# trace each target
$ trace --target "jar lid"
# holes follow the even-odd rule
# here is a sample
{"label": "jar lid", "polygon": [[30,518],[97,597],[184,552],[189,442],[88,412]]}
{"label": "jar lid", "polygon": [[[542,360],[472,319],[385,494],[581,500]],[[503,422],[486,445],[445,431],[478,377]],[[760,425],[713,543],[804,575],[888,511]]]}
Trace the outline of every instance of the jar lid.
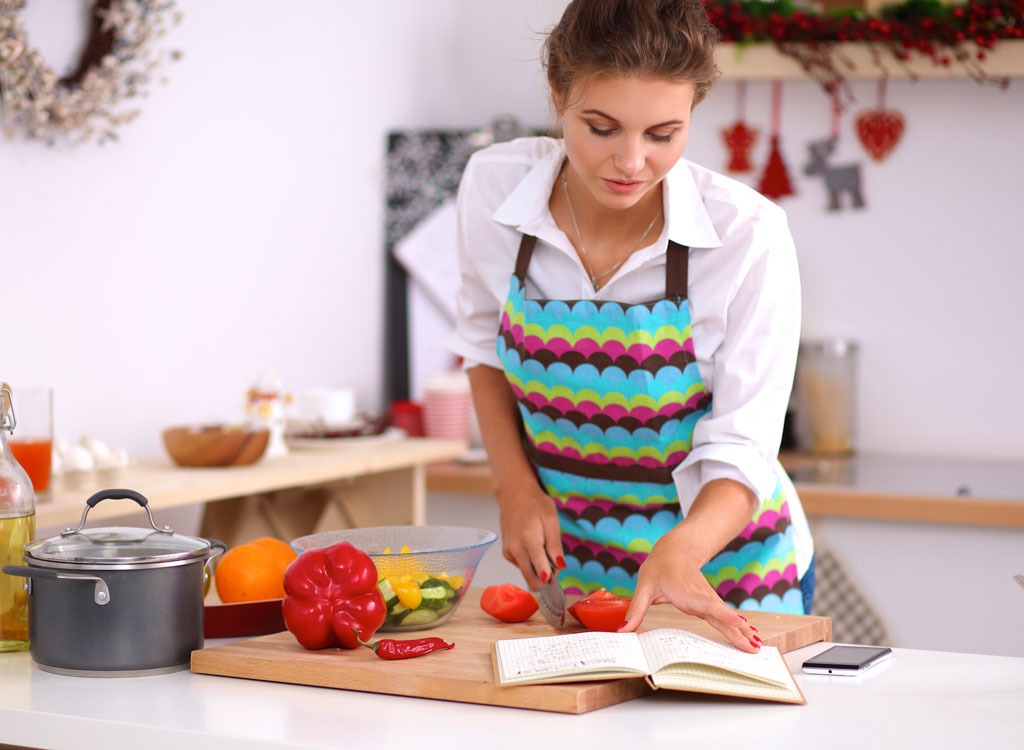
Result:
{"label": "jar lid", "polygon": [[850,339],[838,338],[828,338],[830,339],[802,341],[799,346],[799,351],[803,353],[811,353],[834,357],[844,357],[848,355],[856,353],[859,347],[858,343]]}
{"label": "jar lid", "polygon": [[31,542],[25,546],[25,558],[37,561],[68,564],[86,564],[120,566],[142,566],[183,561],[206,556],[211,548],[211,543],[207,540],[149,528],[123,527],[109,527],[78,530]]}

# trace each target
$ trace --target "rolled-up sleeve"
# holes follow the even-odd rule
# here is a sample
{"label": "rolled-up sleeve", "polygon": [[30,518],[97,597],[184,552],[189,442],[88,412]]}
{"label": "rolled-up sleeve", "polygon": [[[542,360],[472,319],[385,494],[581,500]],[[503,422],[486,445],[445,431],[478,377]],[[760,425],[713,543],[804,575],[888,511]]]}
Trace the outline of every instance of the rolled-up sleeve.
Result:
{"label": "rolled-up sleeve", "polygon": [[751,227],[747,264],[740,269],[726,309],[724,337],[712,360],[712,411],[696,424],[691,452],[673,473],[683,512],[687,513],[702,486],[715,479],[728,478],[744,483],[762,502],[773,493],[777,481],[775,469],[784,418],[791,395],[800,333],[800,287],[795,248],[782,210],[769,212]]}

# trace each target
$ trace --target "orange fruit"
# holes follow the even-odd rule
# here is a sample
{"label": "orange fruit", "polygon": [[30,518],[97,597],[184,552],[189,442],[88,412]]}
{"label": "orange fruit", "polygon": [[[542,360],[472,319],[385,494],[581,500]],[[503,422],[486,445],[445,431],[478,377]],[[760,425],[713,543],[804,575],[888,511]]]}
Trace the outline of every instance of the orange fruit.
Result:
{"label": "orange fruit", "polygon": [[280,598],[284,596],[283,580],[285,567],[297,556],[289,546],[277,539],[265,538],[231,548],[221,558],[215,567],[215,581],[220,600],[225,603],[245,602]]}
{"label": "orange fruit", "polygon": [[276,538],[270,537],[262,537],[247,543],[256,546],[270,553],[280,566],[282,573],[297,556],[298,553],[287,543]]}

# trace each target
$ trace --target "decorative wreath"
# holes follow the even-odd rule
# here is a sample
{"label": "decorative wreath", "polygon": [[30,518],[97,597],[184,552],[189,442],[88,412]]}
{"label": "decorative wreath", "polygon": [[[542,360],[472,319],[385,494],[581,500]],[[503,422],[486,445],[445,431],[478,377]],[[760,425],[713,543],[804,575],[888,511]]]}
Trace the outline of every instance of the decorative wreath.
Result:
{"label": "decorative wreath", "polygon": [[177,24],[181,17],[173,0],[94,0],[90,19],[89,35],[81,57],[73,71],[61,78],[48,67],[39,52],[28,45],[20,14],[27,0],[0,0],[0,117],[8,136],[21,129],[28,138],[43,140],[52,145],[63,137],[82,142],[95,138],[100,143],[117,137],[117,128],[136,119],[140,110],[123,107],[125,101],[144,94],[155,70],[166,56],[177,60],[181,53],[153,51],[154,41],[166,34],[170,24]]}

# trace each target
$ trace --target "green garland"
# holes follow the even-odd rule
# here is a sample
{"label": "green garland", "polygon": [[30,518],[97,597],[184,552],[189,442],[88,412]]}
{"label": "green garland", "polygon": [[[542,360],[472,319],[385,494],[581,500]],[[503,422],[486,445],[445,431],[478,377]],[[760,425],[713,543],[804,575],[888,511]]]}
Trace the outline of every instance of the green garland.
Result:
{"label": "green garland", "polygon": [[845,42],[861,42],[869,45],[881,75],[886,75],[891,65],[903,67],[911,78],[916,78],[907,64],[915,57],[925,57],[938,66],[962,65],[975,80],[1008,85],[1008,79],[988,75],[982,66],[988,54],[1002,40],[1024,38],[1024,0],[974,0],[959,4],[948,4],[935,0],[911,0],[886,6],[873,15],[857,8],[822,13],[788,0],[705,0],[708,17],[722,31],[723,41],[740,44],[772,42],[781,52],[795,59],[809,75],[818,80],[830,95],[837,96],[841,89],[848,89],[841,65],[842,58],[835,45]]}

